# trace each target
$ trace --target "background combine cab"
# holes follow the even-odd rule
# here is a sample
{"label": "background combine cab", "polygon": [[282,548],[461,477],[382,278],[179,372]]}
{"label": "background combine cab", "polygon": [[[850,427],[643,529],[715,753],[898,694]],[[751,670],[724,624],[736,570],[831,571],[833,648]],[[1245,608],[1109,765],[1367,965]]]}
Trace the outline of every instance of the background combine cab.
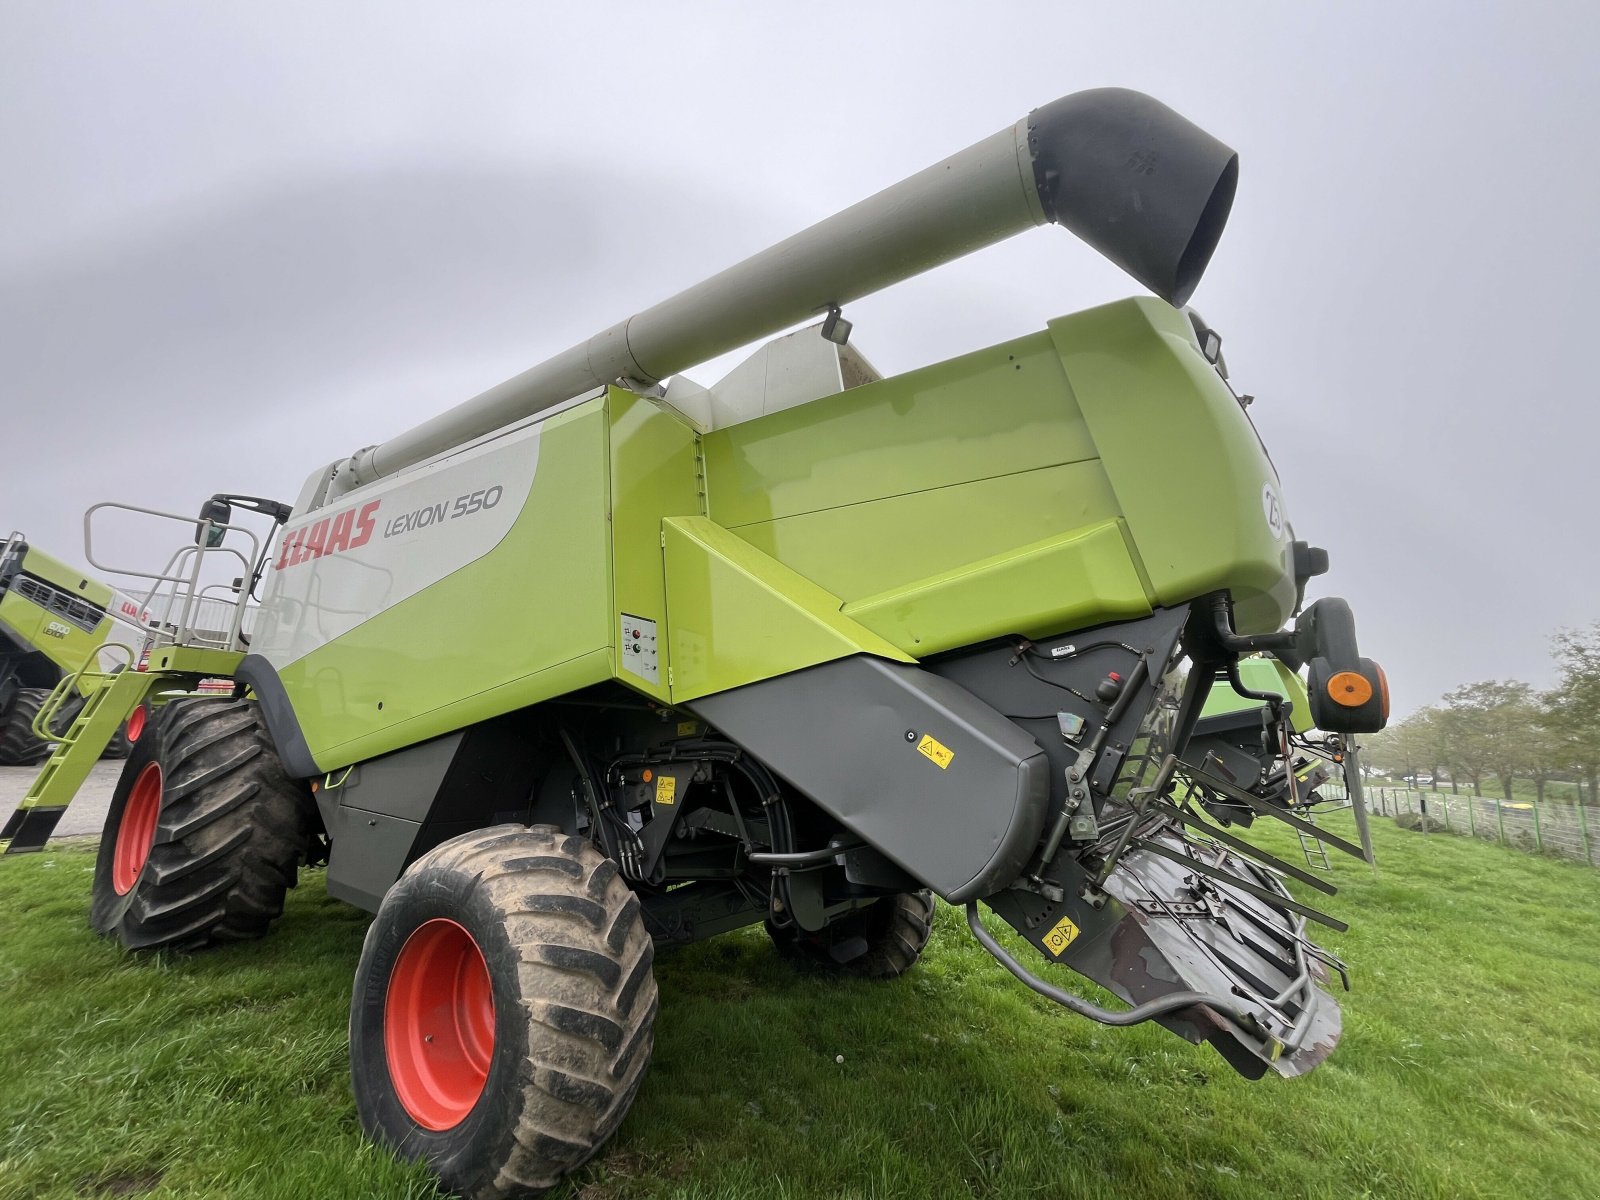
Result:
{"label": "background combine cab", "polygon": [[[54,688],[90,664],[97,670],[128,665],[126,650],[121,657],[106,642],[143,642],[139,607],[107,585],[83,575],[65,563],[29,545],[22,534],[14,531],[0,547],[0,765],[29,765],[46,759],[53,739],[42,736],[33,726]],[[57,734],[67,730],[84,697],[76,688],[72,699],[60,712],[53,728]],[[126,734],[119,730],[106,746],[105,757],[125,757],[129,749]]]}

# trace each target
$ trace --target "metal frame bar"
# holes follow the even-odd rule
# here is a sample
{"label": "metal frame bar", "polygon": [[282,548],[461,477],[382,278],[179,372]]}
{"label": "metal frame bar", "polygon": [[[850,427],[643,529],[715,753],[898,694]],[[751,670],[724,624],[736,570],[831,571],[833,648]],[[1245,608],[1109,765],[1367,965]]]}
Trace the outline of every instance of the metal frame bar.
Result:
{"label": "metal frame bar", "polygon": [[[242,567],[242,577],[248,580],[261,557],[262,540],[248,527],[117,502],[102,502],[90,506],[84,513],[84,554],[92,566],[107,573],[154,581],[139,603],[142,609],[154,612],[164,599],[161,617],[149,629],[153,645],[165,644],[182,645],[202,644],[230,650],[241,648],[240,632],[249,592],[239,593],[222,643],[196,637],[193,625],[196,607],[206,591],[227,585],[200,583],[201,569],[211,554],[237,559]],[[159,573],[105,564],[95,557],[93,545],[93,517],[102,508],[146,515],[200,528],[203,543],[181,546],[168,560]],[[212,530],[241,533],[252,547],[248,556],[231,546],[203,544]],[[173,620],[173,607],[178,606],[177,620]]]}

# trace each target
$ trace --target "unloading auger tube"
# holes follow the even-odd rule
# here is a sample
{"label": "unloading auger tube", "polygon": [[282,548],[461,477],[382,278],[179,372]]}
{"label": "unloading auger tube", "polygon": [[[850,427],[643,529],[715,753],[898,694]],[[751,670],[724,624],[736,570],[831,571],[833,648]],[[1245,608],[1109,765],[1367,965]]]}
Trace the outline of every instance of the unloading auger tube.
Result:
{"label": "unloading auger tube", "polygon": [[1232,206],[1238,158],[1231,149],[1160,102],[1133,90],[1106,88],[1075,93],[1034,110],[1025,119],[924,170],[380,445],[363,449],[335,468],[329,499],[603,385],[621,380],[650,386],[678,372],[1038,225],[1055,222],[1073,233],[1174,306],[1187,302],[1210,260]]}

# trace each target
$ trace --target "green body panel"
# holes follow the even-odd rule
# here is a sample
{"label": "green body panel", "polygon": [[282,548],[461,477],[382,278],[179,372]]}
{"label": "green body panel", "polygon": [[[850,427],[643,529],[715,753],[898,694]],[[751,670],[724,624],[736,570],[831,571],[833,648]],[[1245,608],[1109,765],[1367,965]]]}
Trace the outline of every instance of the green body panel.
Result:
{"label": "green body panel", "polygon": [[1146,616],[1151,611],[1138,575],[1134,568],[1120,522],[1110,521],[1037,542],[847,605],[843,612],[893,643],[926,655],[1008,634],[1041,637],[1095,623]]}
{"label": "green body panel", "polygon": [[908,662],[913,660],[886,641],[841,613],[841,600],[706,518],[674,518],[666,521],[665,558],[668,592],[667,625],[674,665],[672,699],[681,702],[824,662],[862,653]]}
{"label": "green body panel", "polygon": [[[664,517],[700,517],[705,510],[698,440],[693,430],[675,415],[622,389],[611,389],[608,400],[611,416],[609,442],[612,536],[613,612],[657,620],[665,635],[668,600],[662,561]],[[634,688],[658,700],[669,701],[674,658],[671,638],[662,636],[658,645],[659,679],[654,683],[617,668],[613,643],[613,673]]]}
{"label": "green body panel", "polygon": [[[340,767],[608,679],[665,703],[677,703],[861,652],[903,661],[1009,634],[1042,636],[1130,618],[1216,590],[1232,589],[1244,623],[1277,628],[1294,602],[1284,535],[1273,536],[1262,508],[1262,489],[1277,487],[1270,463],[1238,404],[1198,350],[1183,315],[1157,302],[1133,299],[1054,322],[1047,331],[701,435],[669,407],[617,388],[544,421],[532,490],[510,529],[491,550],[278,669],[318,768]],[[621,615],[657,622],[658,679],[628,670],[618,656]],[[448,492],[449,460],[436,469]]]}
{"label": "green body panel", "polygon": [[[739,536],[853,602],[903,588],[995,556],[997,542],[1006,552],[1119,516],[1099,460],[1087,460],[908,492],[736,528]],[[840,546],[855,546],[856,553],[840,553]]]}
{"label": "green body panel", "polygon": [[[1197,350],[1190,322],[1180,311],[1152,298],[1133,298],[1051,322],[1049,328],[1139,554],[1156,602],[1165,607],[1225,588],[1233,595],[1235,622],[1241,632],[1275,631],[1288,619],[1297,596],[1276,476],[1258,436],[1225,383]],[[1278,529],[1273,529],[1264,510],[1264,488],[1270,487],[1279,507]]]}
{"label": "green body panel", "polygon": [[[0,595],[0,642],[11,641],[18,649],[27,648],[41,652],[66,674],[73,673],[85,665],[111,634],[113,620],[104,615],[92,631],[87,631],[39,606],[12,587]],[[61,561],[30,546],[23,559],[22,568],[26,574],[49,583],[61,591],[87,602],[104,611],[111,604],[112,592],[108,586],[84,575]]]}
{"label": "green body panel", "polygon": [[100,581],[85,577],[81,571],[54,557],[30,546],[23,560],[23,571],[80,597],[102,608],[108,607],[112,597],[112,589]]}
{"label": "green body panel", "polygon": [[321,769],[330,770],[610,678],[612,635],[606,404],[595,399],[545,422],[538,472],[523,510],[496,549],[278,671],[312,756]]}
{"label": "green body panel", "polygon": [[1137,616],[1218,590],[1232,590],[1242,627],[1277,629],[1295,600],[1284,524],[1272,529],[1263,506],[1263,489],[1277,489],[1271,463],[1238,403],[1197,348],[1186,317],[1156,300],[1131,299],[1062,319],[1037,334],[709,434],[704,449],[711,518],[845,601],[845,612],[914,656],[954,648],[1006,633],[1043,634]]}
{"label": "green body panel", "polygon": [[208,678],[224,678],[233,676],[243,656],[242,652],[205,647],[168,645],[153,649],[146,666],[147,671],[182,673]]}
{"label": "green body panel", "polygon": [[[1241,682],[1252,691],[1273,693],[1289,701],[1291,705],[1290,724],[1297,733],[1305,733],[1313,728],[1307,691],[1303,680],[1276,658],[1248,657],[1239,661],[1238,668]],[[1260,702],[1240,695],[1224,684],[1220,683],[1213,687],[1202,709],[1201,719],[1263,707]]]}
{"label": "green body panel", "polygon": [[710,517],[850,603],[890,592],[1119,515],[1091,438],[1068,392],[1058,356],[1043,332],[711,433],[704,439]]}

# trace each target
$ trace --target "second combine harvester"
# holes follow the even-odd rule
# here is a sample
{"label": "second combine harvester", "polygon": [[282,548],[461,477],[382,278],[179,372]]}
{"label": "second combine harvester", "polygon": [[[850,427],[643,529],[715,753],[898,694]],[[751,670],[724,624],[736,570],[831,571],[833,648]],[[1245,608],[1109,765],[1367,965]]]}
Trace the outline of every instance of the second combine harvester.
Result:
{"label": "second combine harvester", "polygon": [[[1307,917],[1334,923],[1290,897],[1283,879],[1323,880],[1249,850],[1236,832],[1259,814],[1294,816],[1217,756],[1184,753],[1210,689],[1234,687],[1261,701],[1261,746],[1286,760],[1310,723],[1335,734],[1380,729],[1388,706],[1381,671],[1358,653],[1348,606],[1301,599],[1327,558],[1291,531],[1274,466],[1224,377],[1209,333],[1182,310],[1221,234],[1236,183],[1234,152],[1148,96],[1115,89],[1078,93],[408,432],[312,472],[262,566],[254,637],[200,650],[175,633],[139,683],[117,677],[117,709],[179,691],[201,674],[237,680],[236,698],[170,702],[138,742],[115,797],[94,883],[93,923],[131,947],[189,947],[263,933],[304,861],[327,848],[329,891],[376,913],[357,968],[350,1023],[353,1087],[364,1128],[470,1197],[502,1197],[546,1188],[589,1158],[619,1124],[647,1071],[657,1010],[654,949],[762,922],[782,954],[845,974],[893,977],[922,953],[937,896],[964,908],[973,933],[1019,980],[1079,1013],[1116,1026],[1151,1020],[1218,1051],[1244,1075],[1305,1073],[1331,1052],[1341,1028],[1325,955],[1306,936]],[[1153,292],[1059,319],[1014,341],[884,379],[848,343],[847,302],[1046,222],[1067,227]],[[1035,977],[984,928],[981,904],[1044,956],[1100,983],[1129,1006],[1107,1011]],[[1309,672],[1309,714],[1243,686],[1237,662],[1261,651]],[[822,325],[775,340],[710,389],[672,376],[814,316]],[[25,803],[41,828],[67,799],[45,779]],[[200,542],[235,536],[226,501],[203,511]],[[90,751],[91,736],[58,752],[45,774]]]}

